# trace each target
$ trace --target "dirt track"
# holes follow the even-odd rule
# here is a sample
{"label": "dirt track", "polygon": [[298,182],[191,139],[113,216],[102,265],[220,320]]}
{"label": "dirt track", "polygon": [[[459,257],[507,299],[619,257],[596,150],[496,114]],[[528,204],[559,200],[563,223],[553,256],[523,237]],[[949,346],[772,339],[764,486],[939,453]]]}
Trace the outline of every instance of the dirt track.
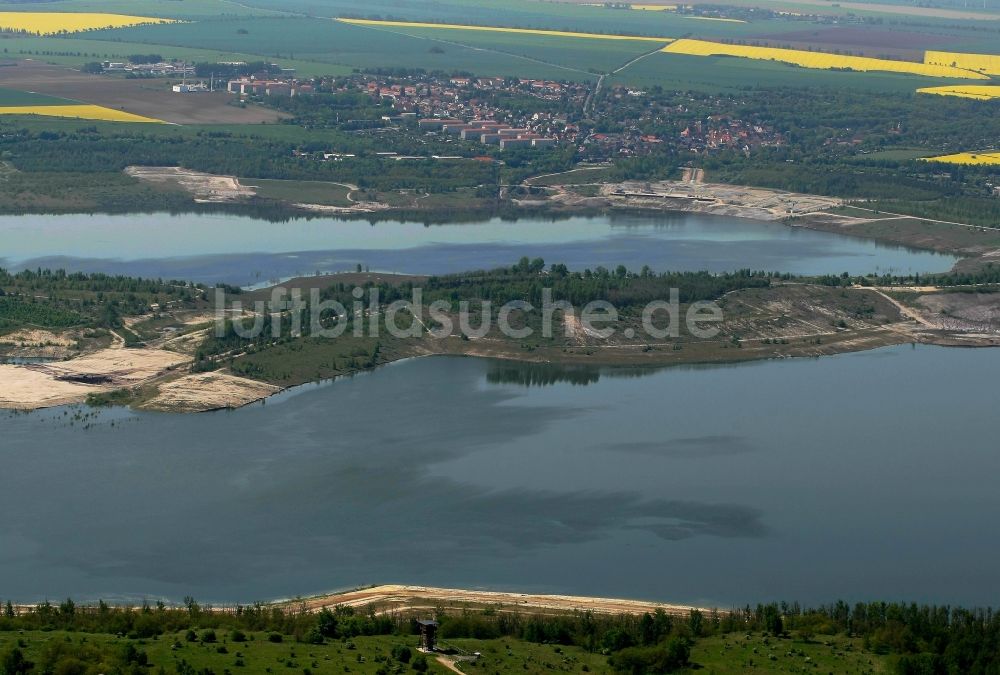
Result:
{"label": "dirt track", "polygon": [[512,608],[532,610],[589,611],[605,614],[641,614],[661,609],[669,614],[686,616],[693,607],[646,601],[575,596],[526,594],[398,585],[383,585],[376,587],[307,599],[301,602],[307,611],[318,611],[327,607],[364,607],[376,605],[382,612],[460,604],[467,605],[508,606]]}
{"label": "dirt track", "polygon": [[32,61],[19,61],[16,66],[0,68],[0,87],[24,90],[122,110],[176,124],[253,124],[278,121],[281,117],[280,113],[258,106],[241,107],[228,105],[234,98],[226,92],[179,94],[171,91],[167,79],[126,79],[117,77],[85,74],[65,67]]}

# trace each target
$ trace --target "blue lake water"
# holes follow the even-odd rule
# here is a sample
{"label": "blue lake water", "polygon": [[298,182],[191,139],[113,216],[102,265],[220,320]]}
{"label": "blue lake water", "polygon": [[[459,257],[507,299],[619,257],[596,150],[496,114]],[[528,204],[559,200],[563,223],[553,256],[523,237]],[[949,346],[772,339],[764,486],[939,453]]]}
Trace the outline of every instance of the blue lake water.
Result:
{"label": "blue lake water", "polygon": [[47,598],[185,597],[217,602],[280,598],[371,583],[411,583],[645,598],[726,606],[778,598],[812,602],[882,598],[1000,606],[1000,559],[999,420],[994,396],[1000,372],[1000,351],[905,346],[824,358],[654,370],[565,369],[446,357],[404,361],[355,378],[301,388],[239,411],[188,416],[105,410],[88,431],[66,409],[0,416],[0,513],[0,596],[29,601]]}
{"label": "blue lake water", "polygon": [[317,219],[274,222],[237,215],[89,215],[0,217],[0,265],[12,269],[43,267],[249,285],[296,276],[352,270],[359,264],[374,271],[420,274],[437,274],[510,265],[523,256],[564,263],[574,269],[625,266],[637,270],[645,264],[658,271],[731,271],[744,268],[804,274],[926,273],[947,271],[955,263],[955,257],[876,243],[840,235],[739,218],[667,213],[655,216],[616,215],[556,220],[532,218],[438,225],[404,222]]}

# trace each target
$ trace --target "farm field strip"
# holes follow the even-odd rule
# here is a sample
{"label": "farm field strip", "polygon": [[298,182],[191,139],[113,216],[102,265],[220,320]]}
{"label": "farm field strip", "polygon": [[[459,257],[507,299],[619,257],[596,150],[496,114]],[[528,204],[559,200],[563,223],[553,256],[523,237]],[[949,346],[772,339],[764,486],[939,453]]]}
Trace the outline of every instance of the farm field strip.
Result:
{"label": "farm field strip", "polygon": [[1000,55],[990,54],[961,53],[937,51],[926,51],[924,59],[925,64],[951,66],[990,75],[1000,75]]}
{"label": "farm field strip", "polygon": [[1000,152],[994,150],[993,152],[977,153],[969,152],[933,157],[922,158],[922,161],[937,162],[965,165],[1000,165]]}
{"label": "farm field strip", "polygon": [[954,85],[952,86],[929,87],[917,89],[917,93],[930,94],[982,100],[991,100],[1000,99],[1000,85]]}
{"label": "farm field strip", "polygon": [[79,105],[41,105],[19,106],[0,106],[0,115],[34,115],[71,118],[117,122],[164,123],[160,120],[96,105],[81,104]]}
{"label": "farm field strip", "polygon": [[728,23],[734,23],[743,24],[748,23],[746,20],[729,18],[696,16],[686,15],[680,15],[681,18],[694,20],[709,21]]}
{"label": "farm field strip", "polygon": [[359,19],[337,18],[338,22],[354,25],[381,27],[423,28],[456,30],[507,33],[589,39],[639,41],[666,43],[672,42],[674,38],[660,37],[616,35],[609,34],[591,33],[535,29],[517,28],[420,22],[388,21]]}
{"label": "farm field strip", "polygon": [[955,67],[866,57],[848,56],[799,50],[726,44],[692,39],[679,39],[662,48],[665,53],[699,56],[728,56],[758,60],[777,61],[806,68],[828,70],[849,70],[863,72],[875,71],[892,72],[942,78],[989,80],[989,76]]}
{"label": "farm field strip", "polygon": [[23,31],[40,35],[50,35],[62,33],[72,33],[89,30],[111,28],[119,28],[147,24],[176,23],[173,19],[104,13],[40,12],[5,12],[0,12],[0,30],[15,31]]}

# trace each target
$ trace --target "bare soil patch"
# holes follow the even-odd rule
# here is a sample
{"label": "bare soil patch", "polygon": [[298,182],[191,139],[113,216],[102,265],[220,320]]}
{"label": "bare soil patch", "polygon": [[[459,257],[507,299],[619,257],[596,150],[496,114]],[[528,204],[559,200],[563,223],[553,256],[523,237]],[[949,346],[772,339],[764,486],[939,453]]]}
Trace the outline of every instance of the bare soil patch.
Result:
{"label": "bare soil patch", "polygon": [[838,49],[848,52],[872,57],[889,56],[919,62],[923,61],[924,51],[950,42],[946,36],[917,32],[885,30],[872,30],[855,27],[834,27],[822,29],[754,36],[754,40],[760,40],[771,46],[801,49],[819,48],[825,51],[831,51]]}
{"label": "bare soil patch", "polygon": [[317,611],[329,607],[362,607],[377,606],[383,613],[414,608],[434,607],[439,605],[504,606],[520,609],[536,609],[566,611],[589,611],[605,614],[635,614],[652,613],[659,609],[676,616],[687,616],[694,607],[636,600],[557,595],[526,594],[398,585],[384,585],[376,587],[307,599],[300,602],[307,611]]}
{"label": "bare soil patch", "polygon": [[609,206],[633,209],[652,209],[696,212],[773,221],[822,211],[839,206],[843,201],[835,198],[734,185],[683,181],[667,181],[652,182],[630,181],[622,183],[601,184],[601,199],[583,198],[568,191],[558,192],[551,201],[577,207],[583,200],[590,204],[599,201]]}
{"label": "bare soil patch", "polygon": [[68,333],[57,334],[46,330],[30,329],[24,329],[0,336],[0,353],[10,356],[19,357],[65,358],[75,352],[76,340],[74,336]]}
{"label": "bare soil patch", "polygon": [[203,203],[233,203],[254,197],[256,193],[253,187],[243,186],[236,177],[210,174],[177,167],[152,167],[132,166],[125,169],[126,174],[147,183],[173,185],[179,187],[193,195],[195,201]]}
{"label": "bare soil patch", "polygon": [[225,92],[182,94],[172,92],[167,79],[125,79],[117,77],[87,74],[61,66],[29,61],[19,61],[16,66],[0,68],[0,87],[26,90],[120,110],[176,124],[254,124],[279,121],[282,117],[281,113],[259,106],[240,107],[230,104],[234,97]]}
{"label": "bare soil patch", "polygon": [[214,372],[188,375],[159,385],[157,395],[138,407],[150,410],[187,413],[236,408],[258,401],[280,391],[280,387],[227,374]]}
{"label": "bare soil patch", "polygon": [[921,308],[934,314],[938,324],[945,330],[985,334],[1000,336],[1000,294],[994,293],[936,293],[920,296],[915,304]]}
{"label": "bare soil patch", "polygon": [[137,386],[162,375],[178,365],[190,361],[187,357],[165,350],[109,348],[69,361],[24,365],[0,365],[0,408],[19,409],[35,409],[83,402],[89,394],[102,393],[122,388]]}
{"label": "bare soil patch", "polygon": [[885,30],[875,30],[849,26],[845,26],[754,36],[758,39],[767,40],[853,47],[894,48],[916,50],[922,49],[924,45],[935,45],[946,44],[954,39],[946,36],[920,32]]}
{"label": "bare soil patch", "polygon": [[[860,11],[864,12],[901,15],[905,17],[927,17],[960,20],[1000,20],[1000,14],[977,11],[915,6],[910,4],[900,5],[860,2],[834,2],[830,0],[795,0],[794,4],[814,7],[815,14],[840,14],[840,10]],[[786,9],[788,5],[771,6],[766,2],[755,0],[738,0],[735,4],[741,6],[759,6],[776,9]],[[686,4],[706,4],[713,5],[718,4],[717,0],[690,0]],[[577,0],[584,3],[588,0]]]}

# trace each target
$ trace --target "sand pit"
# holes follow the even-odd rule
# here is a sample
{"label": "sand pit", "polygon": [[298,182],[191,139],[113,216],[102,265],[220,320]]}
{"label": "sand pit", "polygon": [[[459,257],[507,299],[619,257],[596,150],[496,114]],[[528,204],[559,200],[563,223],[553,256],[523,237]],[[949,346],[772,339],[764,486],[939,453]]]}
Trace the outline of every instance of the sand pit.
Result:
{"label": "sand pit", "polygon": [[172,184],[177,185],[193,195],[196,202],[205,203],[231,203],[254,197],[256,193],[254,188],[241,185],[236,177],[204,173],[177,167],[150,167],[130,166],[125,169],[126,174],[142,181],[154,184]]}
{"label": "sand pit", "polygon": [[366,607],[376,605],[382,607],[384,612],[402,610],[408,608],[433,608],[438,606],[459,604],[492,606],[501,605],[519,609],[567,611],[588,611],[607,614],[641,614],[655,611],[659,609],[676,616],[687,616],[694,607],[645,601],[575,596],[527,594],[397,585],[384,585],[365,589],[307,599],[299,603],[308,611],[316,611],[328,607]]}
{"label": "sand pit", "polygon": [[[715,183],[666,181],[654,182],[629,181],[621,183],[601,185],[601,195],[613,206],[642,209],[663,209],[704,213],[771,221],[823,211],[842,205],[842,200],[828,197],[766,189]],[[554,200],[573,200],[566,194],[553,196]]]}
{"label": "sand pit", "polygon": [[165,350],[111,348],[69,361],[24,365],[0,365],[0,408],[29,410],[83,402],[89,394],[100,393],[141,384],[161,375],[169,369],[188,361],[187,357]]}
{"label": "sand pit", "polygon": [[66,334],[58,334],[43,330],[33,329],[24,329],[0,336],[0,349],[5,355],[19,357],[64,358],[72,354],[76,346],[76,338]]}
{"label": "sand pit", "polygon": [[190,413],[240,407],[261,399],[280,391],[280,387],[221,373],[200,373],[186,376],[160,385],[158,394],[154,398],[138,407],[149,410]]}

